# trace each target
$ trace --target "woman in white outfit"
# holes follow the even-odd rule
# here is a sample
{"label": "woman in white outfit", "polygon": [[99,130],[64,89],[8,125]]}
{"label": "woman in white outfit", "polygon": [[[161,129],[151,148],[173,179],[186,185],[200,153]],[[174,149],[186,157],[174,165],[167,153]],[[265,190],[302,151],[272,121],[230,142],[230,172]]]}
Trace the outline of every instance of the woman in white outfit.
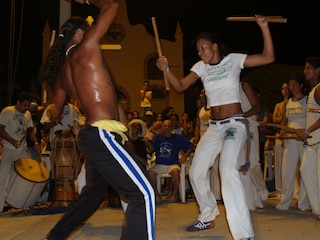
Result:
{"label": "woman in white outfit", "polygon": [[[282,188],[281,202],[275,207],[280,210],[288,210],[291,205],[294,193],[295,178],[300,179],[299,172],[297,174],[297,169],[300,165],[300,161],[304,150],[304,142],[300,140],[295,139],[296,135],[295,132],[289,132],[285,133],[285,131],[281,129],[280,135],[290,136],[294,138],[285,140],[282,163],[282,185],[281,190]],[[305,129],[306,123],[306,111],[307,97],[305,94],[305,85],[303,75],[296,75],[289,80],[288,85],[292,96],[284,106],[282,124],[295,129]],[[298,208],[302,210],[310,210],[311,207],[301,178],[299,185],[298,202]]]}
{"label": "woman in white outfit", "polygon": [[246,192],[248,208],[251,210],[256,210],[256,208],[264,208],[262,201],[265,201],[268,197],[269,193],[266,186],[261,170],[259,150],[259,123],[257,118],[261,108],[260,107],[259,100],[257,95],[249,83],[241,82],[239,88],[240,92],[241,106],[243,112],[245,116],[249,121],[250,141],[250,147],[247,149],[250,151],[243,153],[243,159],[248,154],[250,158],[250,167],[247,175],[241,175],[241,179],[243,183]]}
{"label": "woman in white outfit", "polygon": [[[276,196],[277,198],[281,198],[282,190],[282,161],[283,155],[284,141],[281,139],[276,139],[275,142],[274,150],[275,160],[275,182]],[[272,122],[276,124],[281,124],[283,116],[283,112],[284,106],[287,103],[290,96],[289,95],[288,83],[283,83],[282,85],[281,92],[283,97],[283,101],[279,102],[275,105],[272,117]],[[279,136],[279,133],[275,134]]]}
{"label": "woman in white outfit", "polygon": [[[181,80],[177,79],[170,70],[168,66],[168,61],[164,56],[159,58],[157,61],[158,68],[166,72],[170,84],[176,91],[181,92],[185,90],[200,78],[202,81],[207,95],[208,105],[211,109],[212,118],[209,126],[207,130],[200,140],[196,150],[190,170],[190,179],[195,196],[200,208],[200,214],[197,222],[186,228],[187,231],[195,231],[204,230],[214,226],[213,220],[219,213],[215,197],[210,188],[210,183],[209,170],[212,166],[217,156],[220,154],[220,171],[222,195],[226,209],[228,223],[233,238],[237,240],[242,239],[254,239],[254,234],[251,223],[250,214],[246,202],[244,190],[240,178],[238,159],[242,151],[247,140],[248,128],[248,121],[243,114],[240,103],[239,85],[241,69],[245,67],[253,67],[268,64],[274,61],[274,51],[272,39],[267,21],[261,15],[256,15],[256,20],[262,32],[264,44],[262,53],[250,55],[237,53],[229,53],[226,49],[222,42],[215,34],[209,33],[202,33],[196,40],[196,45],[199,57],[202,59],[193,66],[190,73]],[[241,170],[247,171],[248,166],[246,163]]]}

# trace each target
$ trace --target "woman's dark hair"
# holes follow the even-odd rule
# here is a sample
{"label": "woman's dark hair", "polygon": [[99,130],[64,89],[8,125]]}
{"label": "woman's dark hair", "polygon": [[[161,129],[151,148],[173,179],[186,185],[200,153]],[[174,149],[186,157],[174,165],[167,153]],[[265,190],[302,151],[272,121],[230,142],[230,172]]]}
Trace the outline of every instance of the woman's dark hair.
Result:
{"label": "woman's dark hair", "polygon": [[162,122],[169,119],[168,116],[169,118],[168,113],[175,108],[171,107],[173,106],[167,106],[162,112],[162,119],[161,120]]}
{"label": "woman's dark hair", "polygon": [[174,113],[172,113],[168,118],[170,121],[171,117],[175,117],[178,122],[179,122],[179,118],[178,114]]}
{"label": "woman's dark hair", "polygon": [[66,48],[70,41],[73,37],[77,29],[81,29],[85,31],[89,26],[85,19],[80,17],[72,17],[64,23],[60,29],[59,37],[55,41],[53,45],[50,50],[48,55],[40,70],[40,74],[39,77],[42,82],[46,81],[49,88],[53,89],[55,81],[66,56]]}
{"label": "woman's dark hair", "polygon": [[204,39],[212,43],[212,44],[216,43],[218,46],[219,51],[222,56],[225,56],[229,54],[230,52],[230,51],[226,45],[225,45],[220,37],[220,36],[215,33],[211,32],[202,32],[195,38],[195,42],[196,42],[201,39]]}
{"label": "woman's dark hair", "polygon": [[307,83],[305,79],[304,75],[299,73],[300,74],[296,74],[290,77],[288,81],[288,84],[290,80],[294,80],[295,81],[299,84],[302,85],[302,89],[300,90],[304,93],[302,94],[306,94],[307,90],[308,90],[307,85]]}

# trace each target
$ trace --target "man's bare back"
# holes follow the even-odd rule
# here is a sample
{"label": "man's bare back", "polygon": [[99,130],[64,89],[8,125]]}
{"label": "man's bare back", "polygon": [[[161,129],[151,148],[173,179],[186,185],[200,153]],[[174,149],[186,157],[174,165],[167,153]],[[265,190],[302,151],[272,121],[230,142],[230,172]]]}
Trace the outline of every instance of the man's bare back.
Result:
{"label": "man's bare back", "polygon": [[[112,79],[102,63],[102,58],[99,46],[96,48],[91,47],[92,50],[90,59],[86,58],[83,49],[83,44],[81,44],[66,58],[65,74],[69,76],[66,80],[66,92],[70,89],[74,90],[67,95],[72,94],[77,97],[82,111],[86,116],[87,124],[90,124],[98,120],[105,119],[109,119],[118,120],[117,101],[116,93]],[[92,64],[84,65],[89,62]],[[78,59],[82,59],[79,62]]]}
{"label": "man's bare back", "polygon": [[[79,106],[81,110],[86,116],[86,123],[91,124],[96,121],[106,119],[119,120],[119,116],[117,106],[117,99],[115,87],[110,75],[104,65],[99,42],[101,38],[112,22],[118,8],[118,4],[114,2],[98,1],[97,5],[101,2],[101,9],[106,9],[100,12],[94,25],[85,31],[78,29],[74,37],[74,43],[70,44],[64,64],[61,69],[55,88],[55,92],[61,92],[54,100],[59,111],[61,104],[61,100],[56,99],[65,95],[74,96],[79,102]],[[83,1],[76,0],[82,4]]]}

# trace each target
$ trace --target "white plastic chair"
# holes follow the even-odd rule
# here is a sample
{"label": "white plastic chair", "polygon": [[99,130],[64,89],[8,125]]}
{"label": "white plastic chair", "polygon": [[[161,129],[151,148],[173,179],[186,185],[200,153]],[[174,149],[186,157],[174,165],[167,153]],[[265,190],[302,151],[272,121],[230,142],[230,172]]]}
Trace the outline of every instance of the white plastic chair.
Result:
{"label": "white plastic chair", "polygon": [[[181,164],[180,169],[180,175],[179,194],[182,204],[186,202],[186,176],[188,175],[188,171],[190,167],[192,158],[193,158],[194,152],[192,152],[185,163]],[[160,192],[161,192],[161,187],[164,183],[165,178],[169,178],[173,177],[169,174],[158,174],[157,177],[157,191]],[[148,169],[150,169],[155,163],[155,154],[149,161],[148,159]]]}

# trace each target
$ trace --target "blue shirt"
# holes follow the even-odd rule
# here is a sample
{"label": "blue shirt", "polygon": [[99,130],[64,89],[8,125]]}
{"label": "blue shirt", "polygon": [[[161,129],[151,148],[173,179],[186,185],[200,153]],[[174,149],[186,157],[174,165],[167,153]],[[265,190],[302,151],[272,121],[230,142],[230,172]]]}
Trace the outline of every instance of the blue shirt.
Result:
{"label": "blue shirt", "polygon": [[193,144],[186,138],[183,136],[177,134],[173,134],[169,137],[167,137],[161,134],[157,135],[155,135],[153,139],[153,146],[156,153],[156,164],[161,164],[168,165],[179,164],[178,159],[179,161],[179,154],[180,150],[186,151],[191,148],[193,148]]}

